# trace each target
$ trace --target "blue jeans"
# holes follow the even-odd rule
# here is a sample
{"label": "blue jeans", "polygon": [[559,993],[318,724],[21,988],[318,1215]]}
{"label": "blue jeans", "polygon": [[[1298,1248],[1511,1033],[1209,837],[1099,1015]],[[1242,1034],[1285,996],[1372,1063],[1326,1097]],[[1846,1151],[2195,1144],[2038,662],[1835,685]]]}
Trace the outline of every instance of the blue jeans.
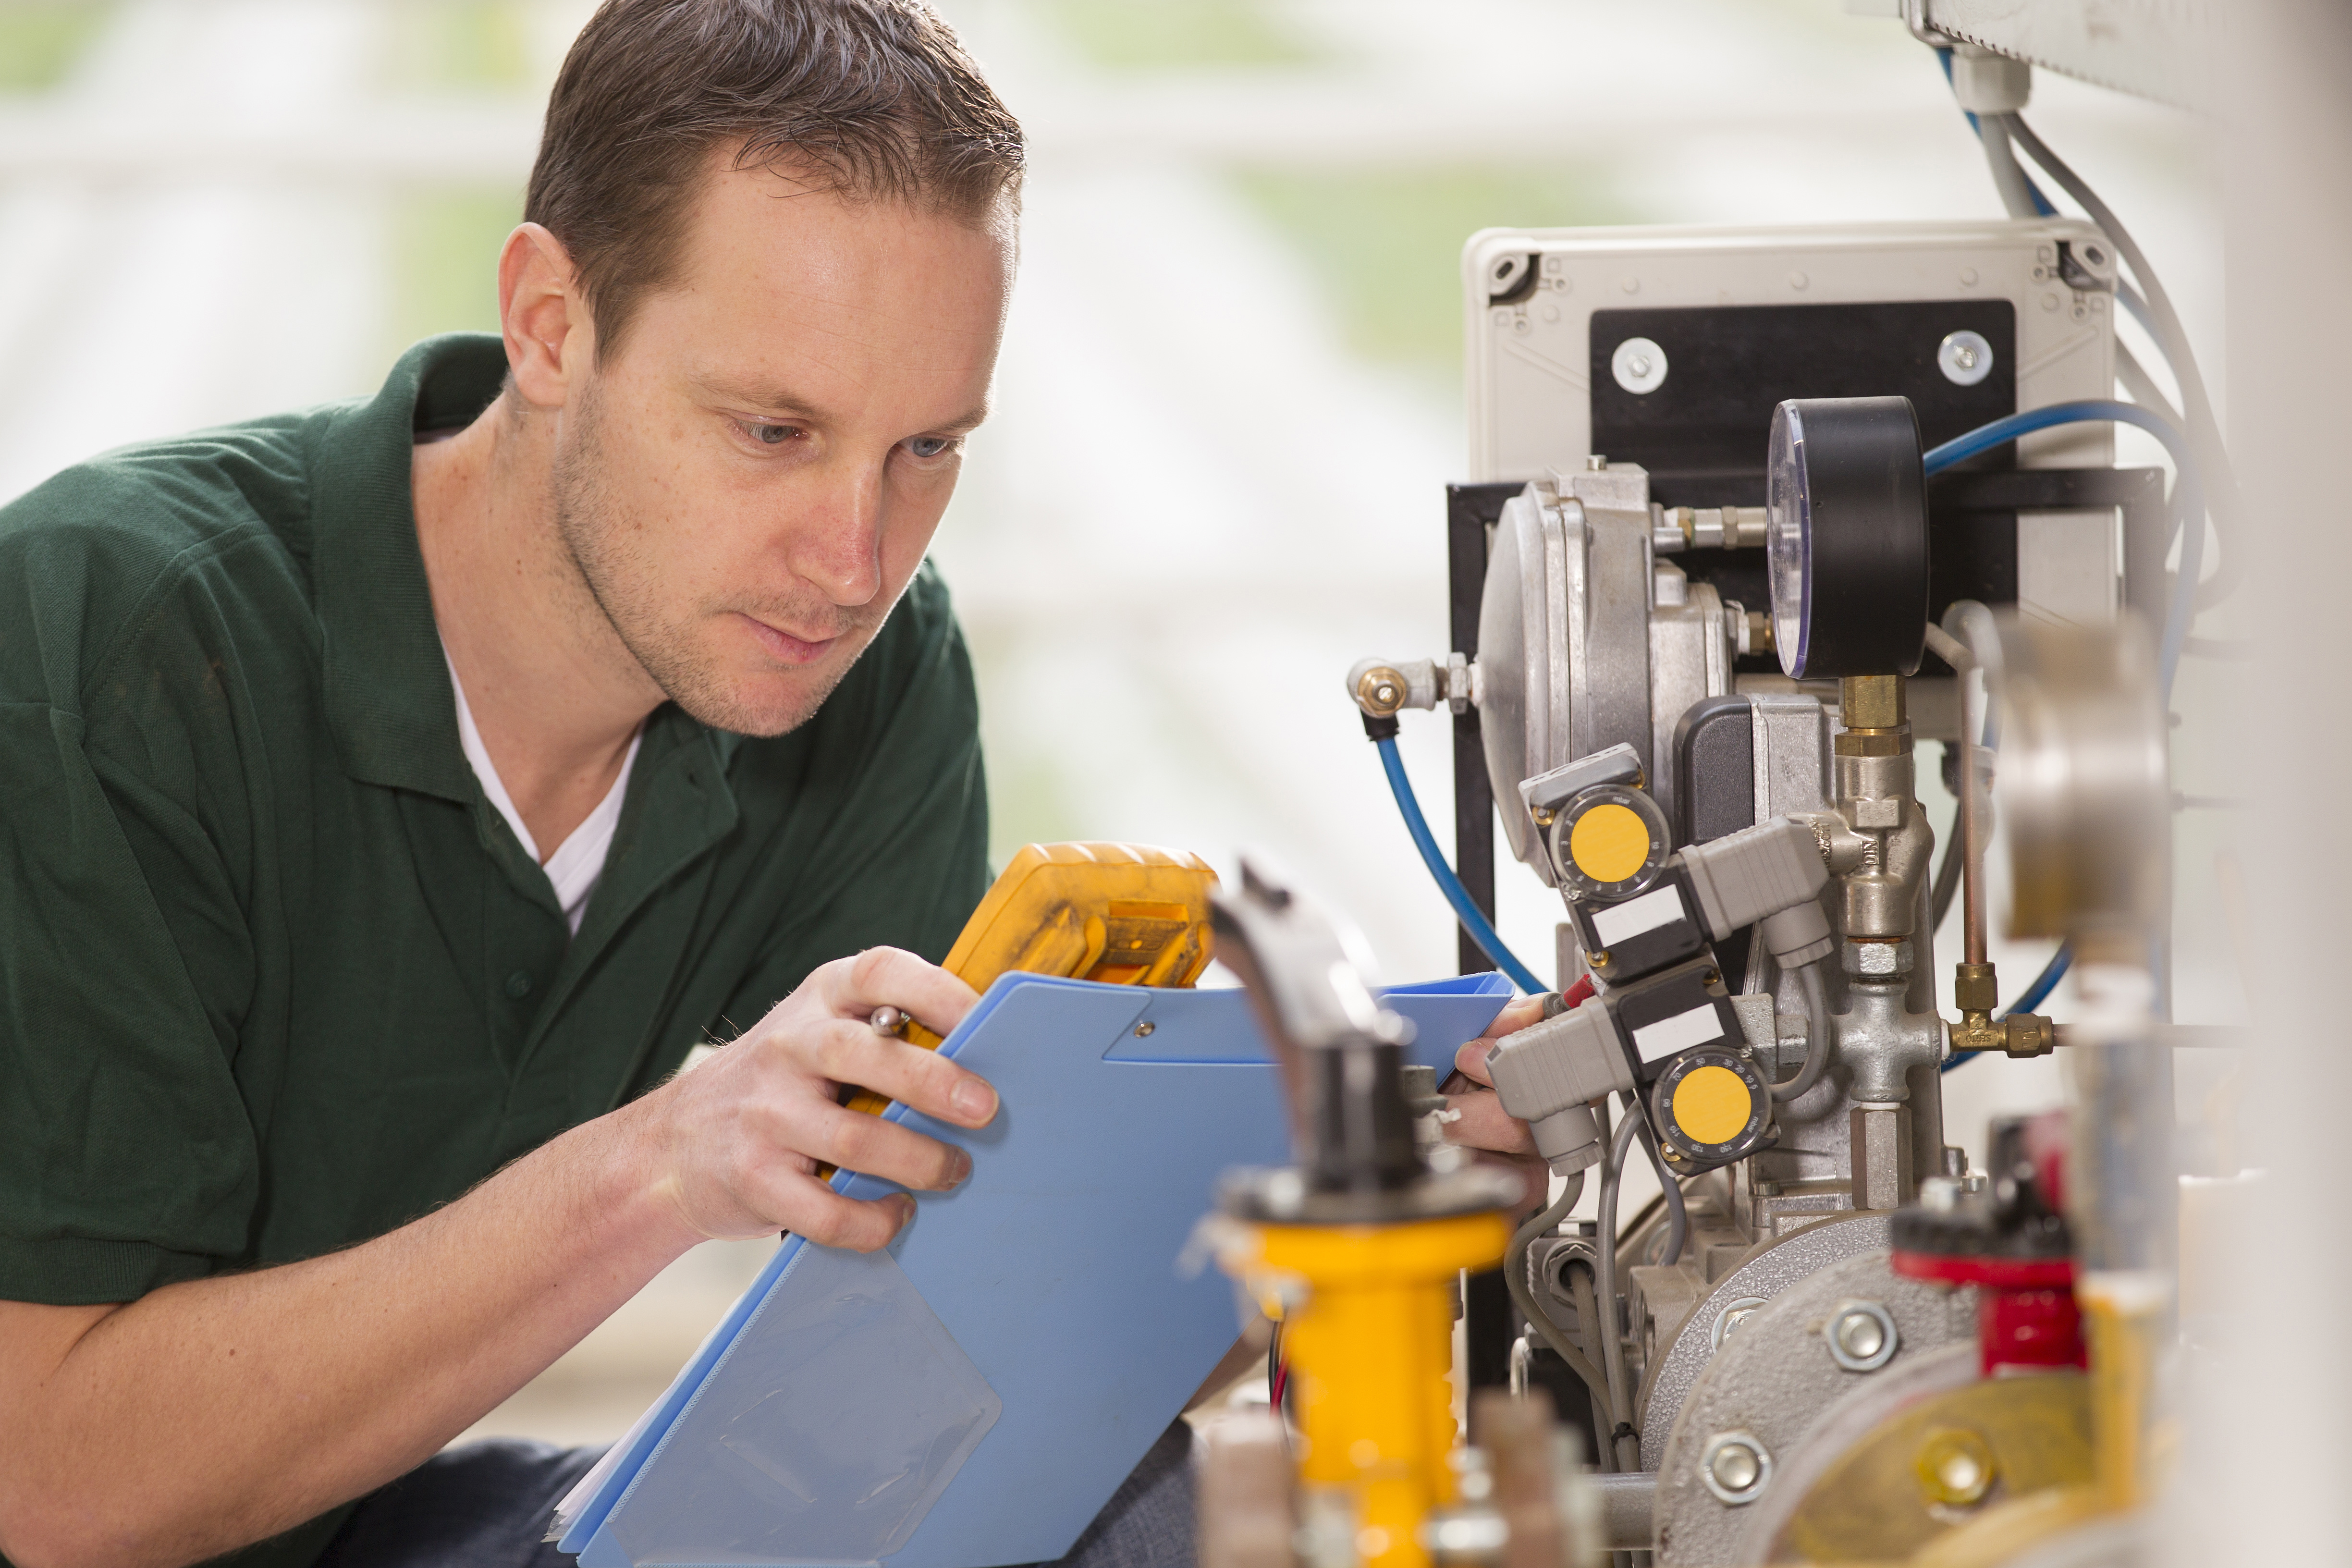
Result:
{"label": "blue jeans", "polygon": [[[598,1459],[603,1450],[499,1438],[447,1451],[362,1500],[318,1560],[317,1568],[572,1568],[572,1560],[543,1539],[556,1504]],[[1163,1434],[1055,1568],[1193,1568],[1194,1499],[1190,1428],[1180,1419]]]}

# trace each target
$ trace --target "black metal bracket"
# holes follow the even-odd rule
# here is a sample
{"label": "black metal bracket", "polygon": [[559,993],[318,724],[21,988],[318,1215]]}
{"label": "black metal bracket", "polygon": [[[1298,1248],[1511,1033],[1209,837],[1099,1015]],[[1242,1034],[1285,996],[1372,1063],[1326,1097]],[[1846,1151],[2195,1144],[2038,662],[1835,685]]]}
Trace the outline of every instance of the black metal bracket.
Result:
{"label": "black metal bracket", "polygon": [[2123,602],[2160,625],[2170,597],[2170,575],[2163,567],[2169,542],[2168,507],[2162,468],[2091,468],[1950,470],[1928,481],[1933,511],[2000,512],[2121,510],[2124,523]]}

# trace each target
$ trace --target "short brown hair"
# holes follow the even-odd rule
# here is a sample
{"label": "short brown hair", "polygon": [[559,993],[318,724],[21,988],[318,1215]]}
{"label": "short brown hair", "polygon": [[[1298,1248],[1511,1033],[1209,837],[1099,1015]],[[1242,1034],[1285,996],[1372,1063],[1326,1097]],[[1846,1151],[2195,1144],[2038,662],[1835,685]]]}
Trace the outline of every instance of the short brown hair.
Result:
{"label": "short brown hair", "polygon": [[946,24],[920,0],[605,0],[571,47],[552,90],[523,216],[544,226],[567,247],[598,329],[598,358],[615,351],[643,292],[670,281],[704,166],[714,148],[735,144],[735,168],[783,167],[838,195],[907,202],[976,223],[1001,199],[1017,199],[1024,156],[1023,133]]}

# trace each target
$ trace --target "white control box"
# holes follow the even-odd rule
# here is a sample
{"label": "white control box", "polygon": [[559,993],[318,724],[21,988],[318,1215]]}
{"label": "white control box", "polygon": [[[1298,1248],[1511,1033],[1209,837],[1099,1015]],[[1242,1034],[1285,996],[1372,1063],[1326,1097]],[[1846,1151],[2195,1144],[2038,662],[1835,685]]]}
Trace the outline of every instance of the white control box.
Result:
{"label": "white control box", "polygon": [[[2116,253],[2095,226],[2073,218],[1828,226],[1489,229],[1474,236],[1463,250],[1470,479],[1517,482],[1586,467],[1600,426],[1601,455],[1651,468],[1654,498],[1671,505],[1758,504],[1770,406],[1780,396],[1911,395],[1930,444],[2002,415],[2063,402],[2114,396]],[[2095,624],[2113,618],[2121,597],[2122,535],[2113,510],[2017,514],[2016,601],[2028,616]],[[2105,468],[2114,461],[2111,426],[2089,422],[2027,436],[2016,450],[2021,468]],[[1756,496],[1747,498],[1743,432],[1751,421]]]}

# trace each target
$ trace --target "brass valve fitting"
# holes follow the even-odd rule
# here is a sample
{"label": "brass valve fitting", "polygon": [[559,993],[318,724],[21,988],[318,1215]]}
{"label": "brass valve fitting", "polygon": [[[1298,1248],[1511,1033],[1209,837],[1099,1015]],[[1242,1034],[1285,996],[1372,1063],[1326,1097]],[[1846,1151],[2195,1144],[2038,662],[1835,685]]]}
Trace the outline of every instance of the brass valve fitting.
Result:
{"label": "brass valve fitting", "polygon": [[2055,1046],[2055,1027],[2050,1017],[2036,1014],[2020,1014],[1996,1019],[1991,1012],[1998,1004],[1998,984],[1994,963],[1975,964],[1963,962],[1955,964],[1954,999],[1961,1013],[1960,1022],[1948,1026],[1953,1052],[1999,1050],[2015,1058],[2048,1055]]}

